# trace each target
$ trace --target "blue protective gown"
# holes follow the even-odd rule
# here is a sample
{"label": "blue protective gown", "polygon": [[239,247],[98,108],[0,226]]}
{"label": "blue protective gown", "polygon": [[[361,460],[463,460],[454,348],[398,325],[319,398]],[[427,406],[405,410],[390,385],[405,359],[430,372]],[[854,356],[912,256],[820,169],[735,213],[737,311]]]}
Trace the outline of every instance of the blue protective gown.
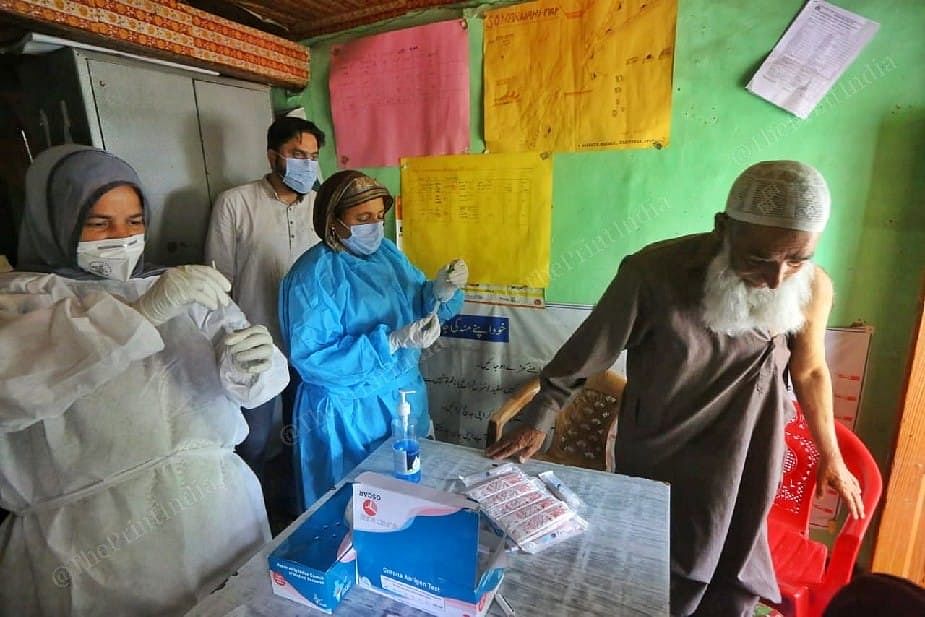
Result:
{"label": "blue protective gown", "polygon": [[[417,391],[410,398],[412,418],[419,436],[427,435],[430,422],[425,385],[419,370],[420,349],[401,348],[391,353],[388,334],[428,315],[437,304],[432,283],[386,238],[376,253],[364,258],[345,251],[337,252],[320,243],[301,255],[280,286],[280,323],[283,340],[288,346],[289,360],[301,377],[293,413],[297,482],[303,509],[310,505],[345,476],[390,435],[392,419],[396,417],[400,389]],[[463,293],[459,291],[437,310],[441,322],[457,314],[463,304]]]}

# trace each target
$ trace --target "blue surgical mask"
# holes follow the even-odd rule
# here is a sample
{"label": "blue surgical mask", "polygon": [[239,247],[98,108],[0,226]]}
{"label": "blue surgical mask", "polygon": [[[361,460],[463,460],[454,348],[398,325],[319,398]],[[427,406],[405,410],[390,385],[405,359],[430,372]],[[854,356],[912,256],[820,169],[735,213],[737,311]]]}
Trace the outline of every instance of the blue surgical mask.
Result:
{"label": "blue surgical mask", "polygon": [[286,163],[286,168],[285,173],[282,178],[282,182],[297,193],[302,194],[306,194],[310,192],[316,181],[319,176],[319,166],[317,161],[309,159],[299,159],[282,157]]}
{"label": "blue surgical mask", "polygon": [[380,246],[384,236],[384,223],[380,220],[379,222],[350,226],[351,237],[341,239],[342,244],[353,253],[359,255],[367,256],[376,252]]}

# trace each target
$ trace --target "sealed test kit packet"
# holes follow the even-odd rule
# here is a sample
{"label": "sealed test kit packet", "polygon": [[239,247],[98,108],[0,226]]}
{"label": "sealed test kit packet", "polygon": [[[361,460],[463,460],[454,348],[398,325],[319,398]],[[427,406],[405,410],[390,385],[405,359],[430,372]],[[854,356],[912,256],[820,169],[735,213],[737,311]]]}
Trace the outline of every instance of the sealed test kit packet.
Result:
{"label": "sealed test kit packet", "polygon": [[483,529],[478,504],[461,495],[437,490],[371,472],[363,472],[353,485],[353,541],[357,556],[357,570],[359,585],[438,617],[482,617],[486,615],[503,577],[504,538]]}
{"label": "sealed test kit packet", "polygon": [[587,522],[577,514],[576,509],[582,505],[581,500],[550,471],[540,474],[540,478],[532,478],[512,464],[506,464],[486,471],[460,479],[464,486],[463,493],[480,504],[483,511],[498,531],[511,538],[515,546],[525,553],[537,553],[582,533],[587,529]]}
{"label": "sealed test kit packet", "polygon": [[291,600],[331,614],[356,581],[356,560],[350,541],[349,526],[343,515],[354,492],[349,484],[342,487],[313,513],[287,538],[268,557],[271,581],[274,593]]}

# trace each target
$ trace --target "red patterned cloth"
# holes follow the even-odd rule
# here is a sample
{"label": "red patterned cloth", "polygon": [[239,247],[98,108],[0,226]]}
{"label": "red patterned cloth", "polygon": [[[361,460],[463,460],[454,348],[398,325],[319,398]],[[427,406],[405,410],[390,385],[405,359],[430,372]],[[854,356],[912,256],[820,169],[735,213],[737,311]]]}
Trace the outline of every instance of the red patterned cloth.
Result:
{"label": "red patterned cloth", "polygon": [[141,48],[156,51],[180,61],[287,87],[301,88],[306,85],[309,75],[309,50],[298,44],[210,14],[173,0],[4,0],[0,0],[0,11],[31,21],[59,26],[92,35],[98,44],[137,51]]}

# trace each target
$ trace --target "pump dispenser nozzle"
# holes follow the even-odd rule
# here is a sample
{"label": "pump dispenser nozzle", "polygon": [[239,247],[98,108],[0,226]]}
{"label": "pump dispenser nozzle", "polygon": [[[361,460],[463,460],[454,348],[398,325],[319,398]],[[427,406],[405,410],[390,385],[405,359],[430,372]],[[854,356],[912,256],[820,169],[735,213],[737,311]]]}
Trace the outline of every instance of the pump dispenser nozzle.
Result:
{"label": "pump dispenser nozzle", "polygon": [[408,402],[406,397],[407,395],[416,393],[416,391],[403,390],[399,390],[399,393],[401,400],[398,411],[398,414],[402,421],[402,426],[404,430],[407,430],[411,409],[410,403]]}

